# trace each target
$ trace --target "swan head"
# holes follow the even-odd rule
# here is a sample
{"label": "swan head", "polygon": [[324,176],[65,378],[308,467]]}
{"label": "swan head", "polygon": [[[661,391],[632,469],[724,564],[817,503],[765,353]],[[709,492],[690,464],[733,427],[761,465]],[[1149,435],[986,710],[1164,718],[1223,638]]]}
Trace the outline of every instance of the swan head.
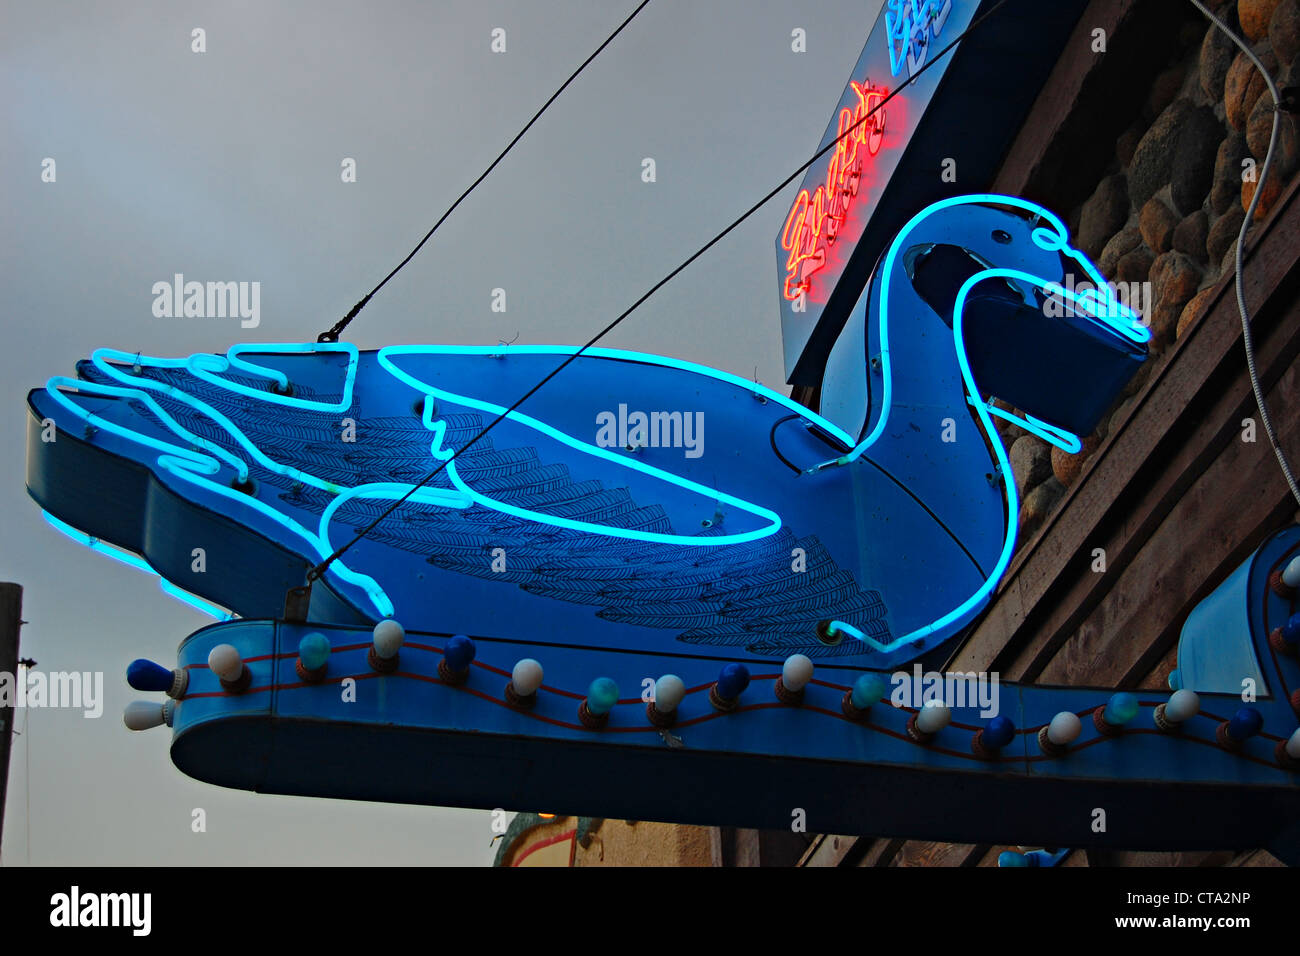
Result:
{"label": "swan head", "polygon": [[[830,382],[849,399],[838,403],[849,425],[862,424],[861,449],[880,436],[890,403],[931,402],[940,394],[981,406],[1072,452],[1080,449],[1079,435],[1089,434],[1145,359],[1150,333],[1122,287],[1108,283],[1086,254],[1072,245],[1066,226],[1053,212],[1031,201],[993,193],[943,199],[921,210],[900,231],[878,265],[852,319],[832,351],[822,392]],[[865,378],[883,379],[883,389],[855,410],[852,406],[871,393],[869,387],[842,388],[842,382],[861,376],[866,358]],[[957,353],[960,378],[947,371],[953,350]],[[1012,415],[991,402],[997,398],[1021,412]],[[944,346],[943,325],[952,333]]]}

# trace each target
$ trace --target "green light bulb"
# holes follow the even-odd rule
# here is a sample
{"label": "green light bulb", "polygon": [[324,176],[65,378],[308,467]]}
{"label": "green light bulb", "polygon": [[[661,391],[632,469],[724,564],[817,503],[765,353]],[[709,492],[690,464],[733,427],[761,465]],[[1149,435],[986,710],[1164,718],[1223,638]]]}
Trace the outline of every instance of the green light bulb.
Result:
{"label": "green light bulb", "polygon": [[619,690],[617,685],[612,679],[601,677],[593,681],[589,687],[586,703],[588,712],[595,716],[600,716],[609,712],[619,699]]}

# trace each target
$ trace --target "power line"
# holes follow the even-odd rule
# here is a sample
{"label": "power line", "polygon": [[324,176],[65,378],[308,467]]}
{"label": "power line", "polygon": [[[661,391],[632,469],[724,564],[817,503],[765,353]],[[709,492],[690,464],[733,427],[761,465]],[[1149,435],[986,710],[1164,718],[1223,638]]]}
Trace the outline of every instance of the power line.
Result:
{"label": "power line", "polygon": [[822,157],[869,120],[892,99],[908,87],[1004,6],[1009,0],[1000,0],[994,6],[971,22],[965,30],[939,51],[899,86],[887,94],[859,120],[847,128],[798,167],[738,217],[657,282],[630,306],[563,361],[463,445],[455,449],[418,483],[413,486],[347,542],[310,570],[307,577],[309,582],[319,579],[334,561],[364,537],[443,470],[461,452],[473,446],[546,384],[619,325],[656,292],[692,264],[778,194]]}
{"label": "power line", "polygon": [[565,81],[545,102],[486,169],[470,184],[441,216],[405,258],[393,269],[340,320],[318,336],[317,342],[337,342],[340,335],[374,295],[378,293],[420,250],[463,201],[495,168],[557,98],[648,4],[650,0],[643,0],[632,12],[606,39]]}

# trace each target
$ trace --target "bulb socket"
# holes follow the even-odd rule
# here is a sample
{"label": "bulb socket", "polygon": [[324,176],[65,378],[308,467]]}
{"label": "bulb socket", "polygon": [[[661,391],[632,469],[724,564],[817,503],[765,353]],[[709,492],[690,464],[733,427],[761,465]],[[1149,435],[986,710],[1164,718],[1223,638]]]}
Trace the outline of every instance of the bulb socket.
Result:
{"label": "bulb socket", "polygon": [[1289,643],[1283,638],[1282,627],[1276,627],[1269,633],[1268,640],[1270,646],[1276,653],[1290,657],[1296,657],[1298,652],[1296,644]]}
{"label": "bulb socket", "polygon": [[244,693],[251,685],[252,677],[251,672],[246,664],[241,664],[242,669],[239,677],[232,681],[228,681],[224,679],[218,678],[221,686],[229,694],[235,695]]}
{"label": "bulb socket", "polygon": [[536,705],[537,699],[537,693],[535,692],[529,695],[521,695],[516,692],[512,681],[507,683],[504,693],[506,701],[513,707],[520,709],[531,709]]}
{"label": "bulb socket", "polygon": [[984,730],[980,729],[976,733],[972,735],[970,748],[973,755],[982,760],[995,760],[1000,756],[1001,750],[987,745],[984,740]]}
{"label": "bulb socket", "polygon": [[312,684],[321,682],[326,674],[328,667],[328,662],[317,669],[311,670],[306,668],[303,664],[301,657],[295,661],[295,671],[300,680],[306,683]]}
{"label": "bulb socket", "polygon": [[859,722],[865,722],[869,719],[870,707],[861,709],[857,708],[854,704],[852,698],[852,690],[848,690],[844,694],[841,700],[841,708],[842,712],[848,719]]}
{"label": "bulb socket", "polygon": [[1064,746],[1053,743],[1049,737],[1049,727],[1045,726],[1038,731],[1038,743],[1043,753],[1049,756],[1056,757],[1064,756],[1069,750],[1068,746]]}
{"label": "bulb socket", "polygon": [[1222,747],[1235,752],[1240,750],[1244,741],[1235,740],[1228,734],[1229,722],[1225,721],[1219,724],[1216,728],[1215,733],[1216,742]]}
{"label": "bulb socket", "polygon": [[1161,703],[1154,708],[1153,713],[1153,719],[1156,726],[1161,732],[1174,734],[1182,732],[1182,724],[1171,720],[1166,715],[1166,703]]}
{"label": "bulb socket", "polygon": [[915,713],[910,716],[906,726],[907,735],[914,741],[923,744],[927,744],[934,740],[936,734],[932,733],[927,733],[919,729],[917,722],[918,714]]}
{"label": "bulb socket", "polygon": [[646,707],[646,714],[649,721],[652,725],[662,728],[669,727],[675,724],[677,719],[677,711],[673,710],[665,713],[659,710],[654,702],[649,702]]}
{"label": "bulb socket", "polygon": [[438,674],[443,683],[454,686],[460,686],[465,684],[469,675],[469,668],[467,667],[459,671],[452,668],[445,658],[439,659],[438,670]]}
{"label": "bulb socket", "polygon": [[1110,724],[1104,718],[1105,707],[1103,706],[1094,710],[1092,714],[1092,720],[1097,731],[1104,736],[1109,737],[1115,737],[1123,734],[1126,731],[1123,725]]}
{"label": "bulb socket", "polygon": [[182,668],[173,671],[173,681],[171,686],[166,692],[169,697],[175,699],[179,699],[183,697],[188,688],[189,678],[189,671]]}
{"label": "bulb socket", "polygon": [[709,700],[711,705],[715,710],[726,713],[732,712],[737,708],[739,701],[739,697],[731,698],[724,698],[718,692],[716,682],[709,690]]}
{"label": "bulb socket", "polygon": [[775,695],[780,702],[789,706],[800,706],[804,702],[805,690],[793,691],[785,687],[782,677],[777,677],[774,687]]}
{"label": "bulb socket", "polygon": [[1279,567],[1270,572],[1268,579],[1268,586],[1275,594],[1284,599],[1290,600],[1295,598],[1297,594],[1296,588],[1286,584],[1283,578],[1283,568]]}
{"label": "bulb socket", "polygon": [[392,657],[388,658],[380,657],[375,649],[372,645],[368,652],[368,662],[370,667],[375,671],[381,673],[392,673],[398,669],[400,658],[400,652],[394,653]]}
{"label": "bulb socket", "polygon": [[605,727],[609,721],[609,712],[598,715],[592,713],[589,709],[586,701],[584,699],[579,708],[579,718],[583,726],[588,729],[595,730]]}

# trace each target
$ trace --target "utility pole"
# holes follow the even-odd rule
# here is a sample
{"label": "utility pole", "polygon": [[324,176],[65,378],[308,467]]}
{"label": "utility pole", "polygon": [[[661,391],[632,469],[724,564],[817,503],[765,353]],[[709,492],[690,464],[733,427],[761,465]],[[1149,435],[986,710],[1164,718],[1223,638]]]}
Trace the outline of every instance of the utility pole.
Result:
{"label": "utility pole", "polygon": [[[22,587],[17,584],[0,582],[0,675],[10,675],[11,686],[16,686],[17,677],[19,634],[21,619]],[[16,698],[0,708],[0,841],[2,841],[5,803],[7,790],[7,781],[16,703]]]}

